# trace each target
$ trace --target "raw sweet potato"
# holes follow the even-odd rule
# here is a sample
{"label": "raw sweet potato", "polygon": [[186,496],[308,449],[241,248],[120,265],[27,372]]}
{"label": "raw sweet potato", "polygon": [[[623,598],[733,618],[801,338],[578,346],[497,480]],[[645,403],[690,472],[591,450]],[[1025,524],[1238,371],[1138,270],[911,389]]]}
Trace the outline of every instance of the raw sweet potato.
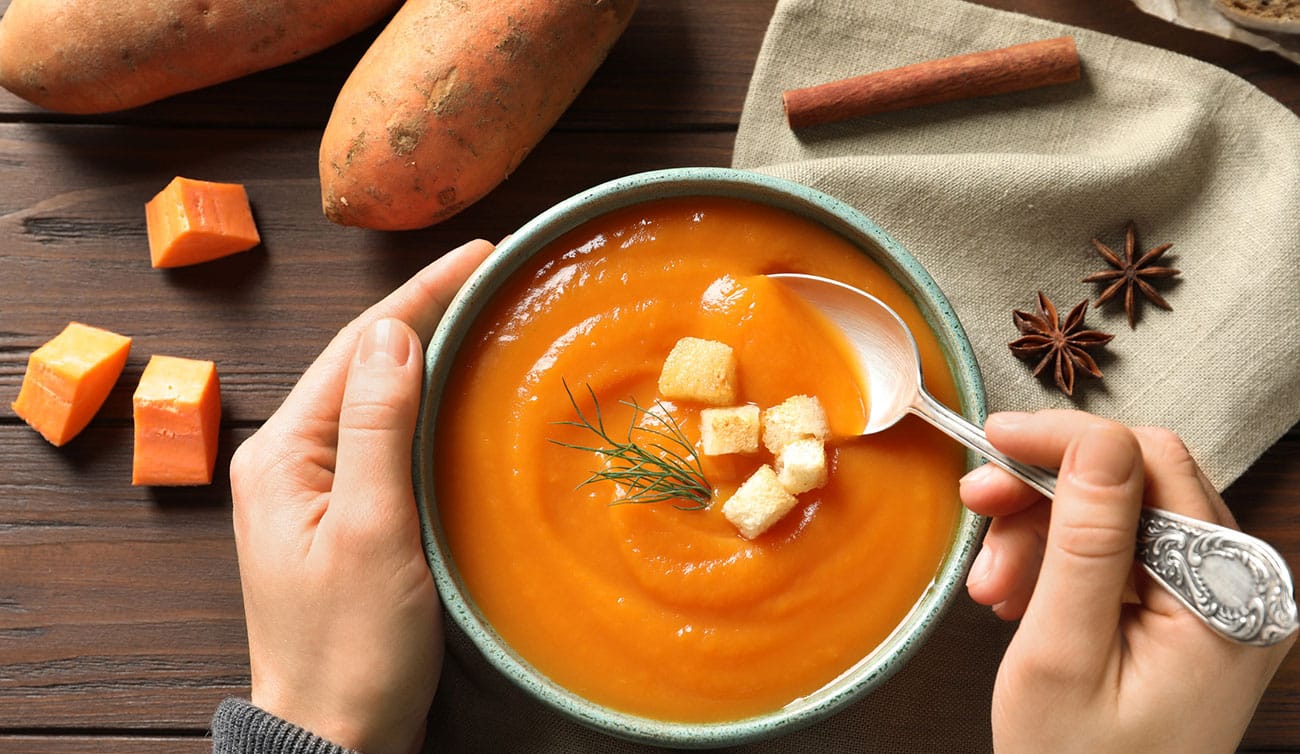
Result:
{"label": "raw sweet potato", "polygon": [[216,459],[221,408],[219,382],[214,362],[156,355],[148,362],[133,397],[134,445],[132,484],[137,485],[203,485],[211,482]]}
{"label": "raw sweet potato", "polygon": [[44,108],[72,113],[97,113],[131,108],[181,92],[211,85],[295,60],[331,45],[375,23],[398,6],[401,0],[265,0],[12,0],[0,21],[0,86]]}
{"label": "raw sweet potato", "polygon": [[73,321],[58,335],[31,353],[17,400],[11,405],[15,413],[55,446],[62,446],[85,428],[108,396],[122,371],[129,353],[131,338]]}
{"label": "raw sweet potato", "polygon": [[633,0],[408,0],[367,51],[341,90],[323,136],[320,157],[323,210],[336,223],[378,229],[413,229],[435,224],[478,200],[507,177],[549,130],[587,82],[625,28],[638,2]]}
{"label": "raw sweet potato", "polygon": [[176,267],[200,263],[250,249],[261,242],[252,215],[244,185],[195,180],[177,176],[146,205],[147,232],[152,266],[156,268]]}

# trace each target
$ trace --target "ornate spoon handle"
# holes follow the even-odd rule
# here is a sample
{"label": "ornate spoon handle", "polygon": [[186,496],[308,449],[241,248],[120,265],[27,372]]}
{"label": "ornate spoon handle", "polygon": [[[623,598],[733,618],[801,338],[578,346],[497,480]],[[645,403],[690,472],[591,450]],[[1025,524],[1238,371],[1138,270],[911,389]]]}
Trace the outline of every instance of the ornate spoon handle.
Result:
{"label": "ornate spoon handle", "polygon": [[1137,543],[1137,558],[1151,575],[1217,632],[1240,643],[1267,646],[1281,641],[1296,631],[1300,625],[1291,577],[1287,566],[1278,553],[1264,542],[1241,532],[1158,509],[1144,508],[1140,520]]}
{"label": "ornate spoon handle", "polygon": [[[1285,561],[1270,545],[1243,532],[1146,506],[1141,512],[1135,557],[1151,575],[1214,630],[1232,641],[1266,647],[1282,641],[1300,628],[1291,575]],[[1023,464],[1000,453],[987,441],[983,429],[943,406],[923,391],[910,410],[1048,497],[1054,497],[1056,475],[1048,469]]]}

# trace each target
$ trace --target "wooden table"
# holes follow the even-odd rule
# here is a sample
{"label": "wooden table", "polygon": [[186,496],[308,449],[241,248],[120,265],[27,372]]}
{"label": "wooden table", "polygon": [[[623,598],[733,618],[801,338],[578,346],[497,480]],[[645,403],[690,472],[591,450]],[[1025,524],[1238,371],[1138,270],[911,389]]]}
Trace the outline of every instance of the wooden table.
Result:
{"label": "wooden table", "polygon": [[[598,182],[641,170],[684,165],[727,165],[751,67],[776,0],[646,1],[612,55],[558,126],[500,189],[461,215],[427,231],[389,234],[334,227],[320,214],[316,158],[319,136],[340,83],[374,35],[372,31],[302,62],[135,110],[94,118],[46,113],[5,93],[0,96],[0,391],[5,407],[16,396],[29,352],[75,318],[136,338],[124,376],[90,429],[63,449],[53,449],[5,408],[0,426],[0,752],[201,752],[212,709],[224,695],[247,693],[248,664],[225,469],[233,449],[269,415],[335,330],[440,253],[472,237],[498,238],[554,202]],[[198,490],[131,487],[131,392],[150,353],[214,359],[221,373],[225,409],[217,481]],[[262,249],[213,264],[165,272],[149,269],[142,204],[176,174],[247,183],[265,242]],[[1135,11],[1127,0],[986,0],[988,4],[1092,28],[1192,55],[1240,74],[1292,109],[1300,112],[1300,68],[1268,54],[1166,24]],[[1276,544],[1300,573],[1300,432],[1293,428],[1226,493],[1244,528]],[[1300,653],[1293,653],[1267,692],[1244,743],[1247,751],[1300,751]]]}

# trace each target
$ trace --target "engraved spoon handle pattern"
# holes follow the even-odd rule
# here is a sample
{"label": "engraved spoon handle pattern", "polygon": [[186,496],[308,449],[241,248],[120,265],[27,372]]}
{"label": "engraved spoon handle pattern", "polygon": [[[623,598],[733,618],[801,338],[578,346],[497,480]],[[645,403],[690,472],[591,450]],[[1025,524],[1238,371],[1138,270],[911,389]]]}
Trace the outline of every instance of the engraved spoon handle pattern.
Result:
{"label": "engraved spoon handle pattern", "polygon": [[1241,532],[1162,510],[1144,507],[1138,531],[1137,557],[1147,571],[1217,632],[1239,643],[1267,646],[1280,642],[1296,631],[1299,624],[1291,574],[1280,555],[1265,542]]}
{"label": "engraved spoon handle pattern", "polygon": [[[1235,530],[1147,507],[1142,509],[1134,558],[1161,584],[1218,633],[1236,642],[1265,646],[1279,642],[1298,630],[1293,581],[1284,559],[1265,542]],[[984,429],[935,400],[924,388],[918,349],[906,323],[882,301],[861,290],[834,280],[796,273],[781,273],[772,275],[828,317],[847,337],[862,364],[872,408],[861,434],[873,434],[894,425],[905,413],[914,413],[995,464],[1007,470],[1050,499],[1058,479],[1053,471],[1023,464],[1001,453],[988,442]]]}
{"label": "engraved spoon handle pattern", "polygon": [[[1267,646],[1283,641],[1300,627],[1291,574],[1283,558],[1268,544],[1243,532],[1151,507],[1141,509],[1135,557],[1154,578],[1214,630],[1228,639],[1244,644]],[[1052,471],[1016,461],[993,449],[981,428],[943,406],[922,390],[919,399],[910,410],[1047,496],[1054,497],[1056,476]]]}

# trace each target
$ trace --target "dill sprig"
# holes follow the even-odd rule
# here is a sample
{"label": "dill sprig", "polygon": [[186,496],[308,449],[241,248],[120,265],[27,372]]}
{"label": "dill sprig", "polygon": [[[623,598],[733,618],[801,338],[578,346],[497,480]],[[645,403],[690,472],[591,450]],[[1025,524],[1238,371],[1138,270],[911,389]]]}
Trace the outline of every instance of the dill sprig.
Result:
{"label": "dill sprig", "polygon": [[[619,402],[633,409],[634,414],[625,439],[620,441],[610,436],[605,426],[599,403],[590,385],[585,386],[594,404],[594,422],[583,413],[568,385],[564,381],[564,389],[578,417],[578,421],[560,421],[555,424],[586,428],[603,440],[606,447],[595,447],[550,440],[555,444],[572,449],[596,453],[604,456],[608,463],[579,485],[583,486],[600,481],[612,481],[630,491],[611,504],[646,504],[673,500],[684,501],[673,506],[682,510],[699,510],[707,508],[711,500],[712,490],[704,475],[698,452],[663,403],[656,400],[654,407],[644,408],[635,399]],[[643,417],[649,417],[663,428],[639,424]],[[640,444],[634,440],[634,433],[642,433],[645,443]]]}

